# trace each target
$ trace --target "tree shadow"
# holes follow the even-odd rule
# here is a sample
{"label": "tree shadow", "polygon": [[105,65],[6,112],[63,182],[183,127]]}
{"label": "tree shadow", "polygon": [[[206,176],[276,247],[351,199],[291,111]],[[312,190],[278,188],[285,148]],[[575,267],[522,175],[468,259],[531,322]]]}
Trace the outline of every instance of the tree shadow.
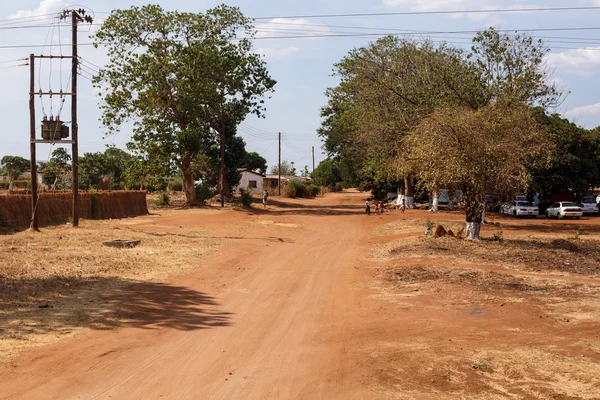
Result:
{"label": "tree shadow", "polygon": [[326,216],[358,215],[364,213],[364,205],[350,205],[346,204],[334,205],[322,205],[300,204],[292,202],[287,202],[281,199],[275,200],[270,198],[266,208],[264,208],[260,205],[250,209],[244,209],[243,211],[253,215],[255,214],[286,215]]}
{"label": "tree shadow", "polygon": [[114,329],[118,327],[132,327],[144,329],[168,328],[187,331],[214,328],[229,325],[231,314],[222,310],[212,297],[189,288],[162,283],[140,282],[113,277],[72,278],[60,277],[29,279],[12,279],[0,276],[0,339],[28,340],[29,335],[53,334],[57,336],[70,333],[78,328],[88,328],[98,330]]}
{"label": "tree shadow", "polygon": [[519,220],[509,221],[511,220],[506,219],[496,221],[503,230],[508,231],[534,231],[544,233],[569,234],[573,234],[578,230],[580,225],[582,225],[582,232],[587,233],[600,234],[600,224],[581,224],[581,221],[586,220],[566,220],[559,223],[547,224],[543,225],[537,222],[532,222],[526,221],[519,223]]}

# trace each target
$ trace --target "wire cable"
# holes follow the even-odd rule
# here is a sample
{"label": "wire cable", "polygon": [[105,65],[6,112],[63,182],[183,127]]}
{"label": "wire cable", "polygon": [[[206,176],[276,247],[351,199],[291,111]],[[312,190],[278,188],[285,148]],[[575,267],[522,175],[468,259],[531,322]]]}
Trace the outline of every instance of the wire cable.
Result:
{"label": "wire cable", "polygon": [[528,8],[498,9],[481,9],[459,10],[435,11],[415,11],[368,13],[331,14],[296,15],[288,16],[272,16],[256,17],[250,18],[255,20],[278,19],[291,19],[314,18],[328,18],[353,17],[395,16],[418,15],[436,15],[459,14],[473,14],[496,13],[532,12],[567,11],[573,11],[596,10],[600,9],[600,6],[582,6],[580,7],[550,7]]}

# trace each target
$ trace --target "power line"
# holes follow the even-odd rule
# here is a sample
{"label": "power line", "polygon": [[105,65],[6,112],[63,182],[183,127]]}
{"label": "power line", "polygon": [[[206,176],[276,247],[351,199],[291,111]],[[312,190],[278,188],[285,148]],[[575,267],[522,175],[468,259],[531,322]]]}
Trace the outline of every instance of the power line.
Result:
{"label": "power line", "polygon": [[[407,32],[399,33],[395,32],[344,34],[338,34],[334,33],[330,34],[298,35],[279,36],[259,37],[251,38],[251,40],[298,39],[323,38],[346,38],[357,37],[362,38],[371,37],[394,36],[424,36],[434,34],[475,34],[481,31],[477,30],[466,30],[462,31],[451,31]],[[566,31],[595,31],[600,30],[600,27],[586,27],[584,28],[544,28],[522,29],[507,29],[497,31],[505,33],[510,32],[537,32]],[[583,50],[600,50],[600,49],[592,47],[575,47],[553,46],[547,46],[554,49]],[[31,44],[33,45],[2,45],[0,48],[6,49],[13,48],[28,48],[45,47],[44,45]],[[68,44],[54,44],[45,46],[49,47],[68,46]],[[93,46],[95,43],[80,43],[81,46]],[[446,41],[444,42],[451,44],[454,42]],[[240,40],[243,38],[237,38],[233,40]],[[456,43],[459,44],[467,44],[465,43]]]}
{"label": "power line", "polygon": [[599,10],[600,6],[583,6],[581,7],[560,7],[520,8],[508,9],[458,10],[436,11],[418,11],[396,12],[366,13],[332,14],[300,15],[286,16],[275,16],[255,17],[250,19],[259,20],[280,19],[322,18],[356,17],[390,16],[413,15],[432,15],[455,14],[474,14],[497,13],[530,12],[566,11]]}

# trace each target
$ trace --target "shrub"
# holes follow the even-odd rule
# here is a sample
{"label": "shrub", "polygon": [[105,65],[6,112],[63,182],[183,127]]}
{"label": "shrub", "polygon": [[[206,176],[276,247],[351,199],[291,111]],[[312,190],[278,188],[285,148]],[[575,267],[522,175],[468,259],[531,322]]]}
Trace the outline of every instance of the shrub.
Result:
{"label": "shrub", "polygon": [[291,198],[302,197],[306,197],[306,187],[301,181],[295,180],[291,180],[287,182],[284,188],[284,196]]}
{"label": "shrub", "polygon": [[574,237],[577,241],[579,239],[582,232],[583,226],[581,225],[579,225]]}
{"label": "shrub", "polygon": [[196,196],[199,201],[204,202],[205,202],[213,197],[216,193],[216,192],[212,187],[207,184],[203,182],[195,185]]}
{"label": "shrub", "polygon": [[335,192],[339,192],[344,190],[343,185],[341,182],[337,182],[333,187],[333,191]]}
{"label": "shrub", "polygon": [[306,186],[307,192],[309,197],[311,198],[315,197],[320,194],[321,190],[322,189],[318,186],[313,184],[310,184]]}
{"label": "shrub", "polygon": [[159,193],[158,198],[156,204],[159,206],[165,206],[169,204],[169,197],[167,193],[168,192],[162,191],[160,192]]}
{"label": "shrub", "polygon": [[179,177],[172,179],[171,181],[168,185],[168,189],[172,191],[182,191],[183,187],[183,183],[181,178]]}
{"label": "shrub", "polygon": [[144,186],[149,192],[160,191],[166,191],[167,189],[167,183],[161,178],[155,178],[157,177],[149,179]]}
{"label": "shrub", "polygon": [[499,242],[500,244],[504,244],[503,231],[498,231],[497,233],[493,234],[492,239],[495,241]]}
{"label": "shrub", "polygon": [[244,206],[249,206],[254,202],[252,188],[248,187],[246,189],[242,189],[240,188],[241,199]]}
{"label": "shrub", "polygon": [[0,181],[0,190],[8,190],[9,186],[9,182],[7,181]]}

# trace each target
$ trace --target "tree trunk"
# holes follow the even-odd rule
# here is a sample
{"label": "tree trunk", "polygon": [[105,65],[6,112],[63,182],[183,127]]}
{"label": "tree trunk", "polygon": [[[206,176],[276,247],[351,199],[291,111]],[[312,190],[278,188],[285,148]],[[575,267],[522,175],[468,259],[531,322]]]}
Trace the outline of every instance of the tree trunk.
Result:
{"label": "tree trunk", "polygon": [[227,197],[230,195],[231,191],[230,185],[227,174],[225,173],[223,176],[224,180],[223,178],[222,186],[221,187],[221,177],[219,177],[219,185],[220,189],[222,187],[223,189],[224,196]]}
{"label": "tree trunk", "polygon": [[433,193],[433,198],[431,207],[430,211],[433,212],[438,212],[439,210],[439,191],[437,190],[436,189]]}
{"label": "tree trunk", "polygon": [[196,196],[195,185],[192,172],[191,159],[191,155],[189,152],[184,155],[182,162],[181,168],[182,174],[182,182],[183,190],[185,194],[186,198],[186,206],[196,206],[200,204]]}
{"label": "tree trunk", "polygon": [[415,207],[415,202],[414,198],[415,190],[413,182],[411,176],[408,175],[404,177],[405,187],[404,197],[405,201],[405,205],[407,209],[414,209]]}
{"label": "tree trunk", "polygon": [[13,179],[10,175],[9,177],[9,193],[12,194],[13,192]]}
{"label": "tree trunk", "polygon": [[480,241],[480,229],[485,205],[482,196],[472,195],[465,191],[465,202],[466,224],[466,240],[476,241]]}

